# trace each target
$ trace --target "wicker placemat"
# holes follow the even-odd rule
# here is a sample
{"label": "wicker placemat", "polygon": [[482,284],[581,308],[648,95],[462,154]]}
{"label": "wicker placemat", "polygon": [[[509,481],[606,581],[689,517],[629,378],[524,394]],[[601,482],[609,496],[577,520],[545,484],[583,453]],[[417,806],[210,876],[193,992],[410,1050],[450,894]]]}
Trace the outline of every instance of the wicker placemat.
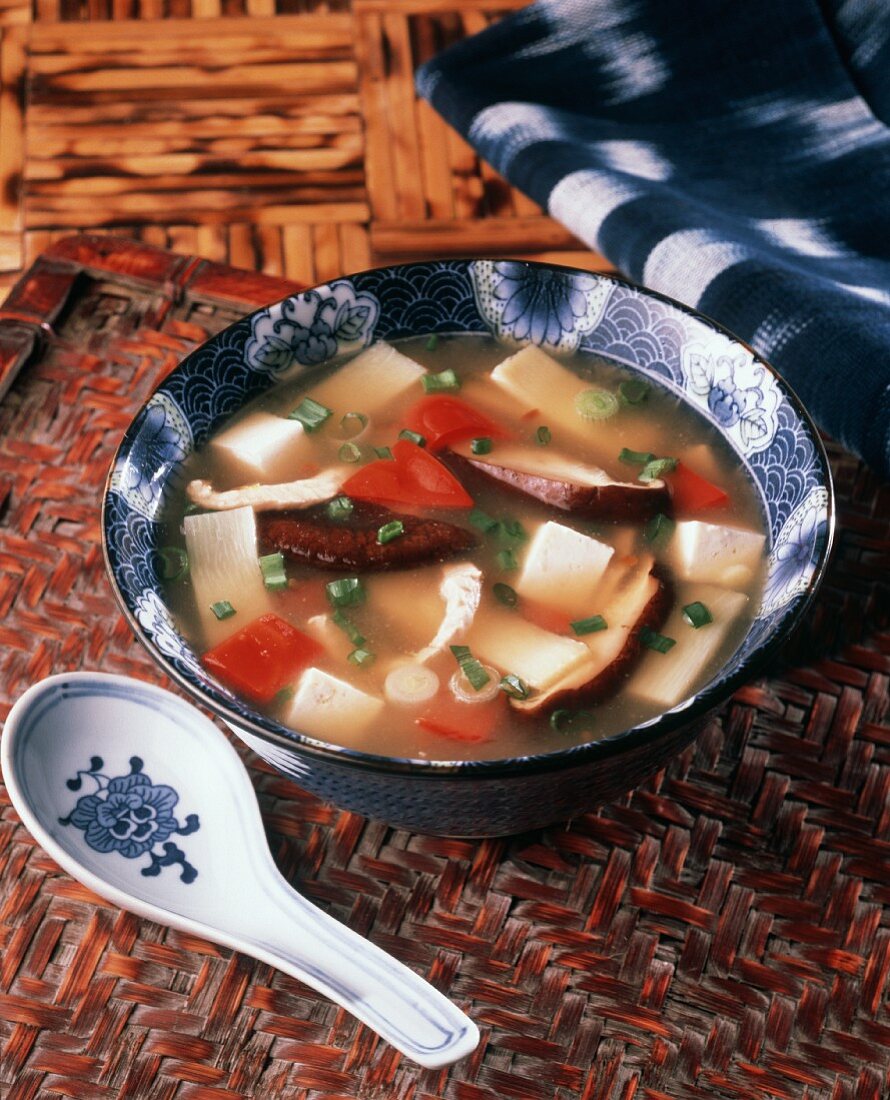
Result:
{"label": "wicker placemat", "polygon": [[[420,1071],[314,992],[265,965],[118,911],[71,880],[35,845],[0,792],[0,1096],[233,1100],[248,1097],[520,1100],[695,1097],[873,1100],[890,1095],[890,771],[888,589],[890,489],[835,449],[841,532],[830,576],[806,625],[769,676],[741,690],[692,747],[643,788],[568,825],[504,840],[477,842],[416,836],[332,808],[249,757],[273,852],[285,874],[312,900],[425,975],[468,1010],[484,1032],[476,1054],[448,1071]],[[98,502],[111,453],[135,409],[185,351],[247,309],[286,294],[289,283],[110,239],[72,238],[38,261],[0,312],[0,385],[10,387],[0,407],[0,718],[23,689],[50,672],[96,668],[164,682],[115,610],[99,551]]]}

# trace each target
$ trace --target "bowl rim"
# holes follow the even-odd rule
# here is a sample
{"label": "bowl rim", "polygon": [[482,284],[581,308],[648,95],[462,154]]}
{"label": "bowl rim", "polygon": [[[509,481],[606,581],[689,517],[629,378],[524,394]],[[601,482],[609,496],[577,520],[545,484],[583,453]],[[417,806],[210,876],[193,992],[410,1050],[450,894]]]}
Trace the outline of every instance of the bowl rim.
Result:
{"label": "bowl rim", "polygon": [[[116,578],[109,551],[107,533],[111,479],[120,454],[135,423],[170,374],[161,379],[133,415],[112,457],[103,488],[100,518],[101,547],[106,573],[116,602],[133,633],[155,663],[183,691],[236,730],[242,730],[277,748],[355,771],[431,780],[495,779],[576,769],[646,744],[704,718],[732,697],[736,690],[756,676],[800,625],[822,584],[832,556],[836,529],[836,500],[832,474],[823,440],[808,410],[784,376],[745,341],[705,313],[615,272],[596,272],[557,263],[507,257],[451,256],[372,266],[294,291],[302,294],[344,279],[443,262],[466,263],[484,262],[516,264],[611,282],[666,304],[744,348],[769,372],[787,398],[809,435],[822,468],[826,493],[826,533],[819,558],[805,590],[795,596],[796,606],[781,619],[773,633],[739,663],[738,669],[720,683],[707,686],[674,707],[647,721],[606,737],[546,752],[482,760],[441,760],[383,755],[320,740],[273,722],[244,717],[188,680],[149,637],[128,604]],[[290,295],[247,313],[197,345],[176,364],[175,371],[208,344],[259,313],[286,301]]]}

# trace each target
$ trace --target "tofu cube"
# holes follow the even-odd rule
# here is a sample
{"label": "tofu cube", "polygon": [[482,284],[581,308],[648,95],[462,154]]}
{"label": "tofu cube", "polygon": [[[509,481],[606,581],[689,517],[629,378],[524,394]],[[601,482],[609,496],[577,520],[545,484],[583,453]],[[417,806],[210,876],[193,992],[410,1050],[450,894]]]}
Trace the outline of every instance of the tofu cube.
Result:
{"label": "tofu cube", "polygon": [[418,399],[424,394],[419,381],[426,373],[425,368],[387,343],[382,341],[371,346],[323,381],[307,388],[307,395],[335,412],[338,418],[347,412],[354,411],[372,417],[385,410],[411,387],[416,386]]}
{"label": "tofu cube", "polygon": [[312,446],[301,424],[297,421],[263,412],[255,412],[249,414],[221,432],[209,443],[208,448],[222,474],[219,482],[222,487],[232,487],[258,483],[272,484],[296,479],[311,456]]}
{"label": "tofu cube", "polygon": [[284,719],[285,723],[298,731],[311,736],[352,747],[366,747],[366,734],[380,717],[384,707],[383,700],[316,668],[309,668],[299,677],[295,693]]}
{"label": "tofu cube", "polygon": [[521,573],[515,585],[516,590],[526,598],[571,615],[583,615],[614,553],[613,547],[556,522],[548,521],[539,527],[527,549]]}
{"label": "tofu cube", "polygon": [[[676,644],[665,653],[648,651],[628,682],[627,691],[629,695],[667,709],[677,705],[689,696],[701,679],[709,664],[723,645],[729,632],[748,606],[748,596],[725,588],[697,583],[679,590],[675,607],[660,632],[675,640]],[[703,603],[711,614],[713,621],[695,629],[683,618],[682,607],[696,601]]]}
{"label": "tofu cube", "polygon": [[708,523],[696,520],[677,522],[671,545],[672,563],[679,579],[715,584],[739,590],[745,588],[750,584],[762,562],[766,536],[751,530]]}
{"label": "tofu cube", "polygon": [[505,609],[487,607],[478,611],[466,641],[474,656],[484,663],[492,665],[501,671],[513,673],[537,691],[542,691],[560,680],[577,666],[588,659],[588,648],[578,641],[549,632]]}

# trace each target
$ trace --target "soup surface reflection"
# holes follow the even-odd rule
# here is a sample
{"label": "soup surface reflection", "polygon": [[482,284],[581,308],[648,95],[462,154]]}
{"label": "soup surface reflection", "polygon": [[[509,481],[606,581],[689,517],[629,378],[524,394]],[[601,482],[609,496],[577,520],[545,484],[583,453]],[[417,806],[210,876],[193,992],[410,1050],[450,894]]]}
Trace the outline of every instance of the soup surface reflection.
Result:
{"label": "soup surface reflection", "polygon": [[321,372],[285,380],[237,415],[188,461],[182,492],[169,505],[164,563],[167,601],[180,628],[218,680],[264,713],[309,736],[383,755],[435,759],[499,758],[549,751],[616,733],[667,710],[703,686],[738,647],[758,606],[765,569],[766,533],[757,495],[731,448],[708,423],[667,390],[589,354],[557,359],[534,347],[507,347],[489,338],[463,335],[378,344]]}

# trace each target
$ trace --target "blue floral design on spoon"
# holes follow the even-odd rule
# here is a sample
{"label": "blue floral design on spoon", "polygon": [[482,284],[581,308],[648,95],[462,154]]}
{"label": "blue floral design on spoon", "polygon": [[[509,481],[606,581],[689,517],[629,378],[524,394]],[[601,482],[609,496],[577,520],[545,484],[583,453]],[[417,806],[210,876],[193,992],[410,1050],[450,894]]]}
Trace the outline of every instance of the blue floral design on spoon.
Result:
{"label": "blue floral design on spoon", "polygon": [[[158,876],[164,866],[182,866],[181,881],[188,884],[197,878],[197,869],[187,862],[185,852],[167,838],[174,834],[185,836],[197,831],[200,826],[197,814],[188,814],[182,826],[172,812],[180,797],[171,786],[154,784],[143,771],[143,761],[135,755],[129,759],[130,771],[128,775],[111,778],[101,772],[104,762],[101,757],[92,756],[89,768],[78,771],[75,778],[66,781],[71,791],[81,790],[85,776],[96,783],[96,791],[79,798],[73,812],[58,821],[83,830],[87,844],[100,853],[116,851],[130,860],[148,853],[152,863],[140,871],[145,876]],[[157,844],[161,846],[161,853],[153,850]]]}

